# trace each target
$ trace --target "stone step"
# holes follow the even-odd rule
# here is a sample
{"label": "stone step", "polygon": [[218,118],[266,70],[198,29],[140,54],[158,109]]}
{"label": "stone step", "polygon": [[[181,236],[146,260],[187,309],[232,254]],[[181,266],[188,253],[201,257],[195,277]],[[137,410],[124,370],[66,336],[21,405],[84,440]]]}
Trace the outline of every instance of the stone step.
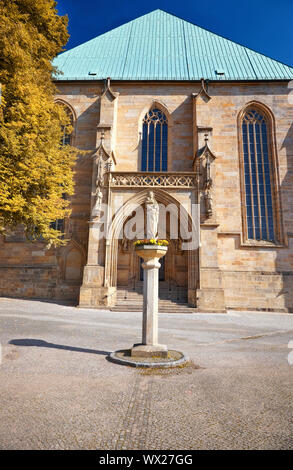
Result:
{"label": "stone step", "polygon": [[[173,305],[159,306],[159,313],[192,313],[196,312],[196,309],[188,306],[188,304],[177,304]],[[142,306],[138,306],[131,304],[125,304],[121,305],[115,305],[117,306],[111,308],[110,310],[116,312],[142,312]]]}
{"label": "stone step", "polygon": [[[187,299],[173,300],[161,300],[160,298],[159,302],[159,306],[171,306],[184,305],[188,304],[187,301]],[[126,304],[129,305],[134,305],[139,307],[142,308],[143,302],[144,301],[131,301],[128,299],[127,299],[123,301],[120,300],[116,302],[116,305],[120,305],[122,306]]]}
{"label": "stone step", "polygon": [[[125,293],[123,292],[134,293],[142,293],[143,291],[143,289],[117,289],[117,293],[120,292]],[[160,288],[159,291],[160,292],[185,292],[188,290],[183,288],[182,289],[176,288],[178,289],[164,289]]]}
{"label": "stone step", "polygon": [[[177,301],[185,303],[187,302],[187,296],[179,296],[181,297],[173,296],[165,296],[167,297],[160,296],[159,299],[159,301],[172,301],[177,302]],[[133,297],[129,296],[125,297],[117,297],[117,301],[122,302],[129,301],[133,302],[132,301],[136,302],[136,301],[140,302],[144,302],[143,301],[142,295],[139,297]]]}
{"label": "stone step", "polygon": [[[137,300],[142,302],[143,300],[143,296],[144,295],[140,294],[135,296],[133,295],[121,296],[117,296],[117,301],[118,299],[123,302],[130,299],[135,301]],[[187,296],[185,292],[184,295],[179,296],[175,295],[164,296],[160,295],[159,297],[159,301],[168,301],[172,298],[176,300],[177,300],[178,297],[179,300],[184,299],[182,300],[187,299]],[[184,301],[187,302],[187,300]]]}
{"label": "stone step", "polygon": [[[159,295],[183,295],[187,296],[186,289],[182,289],[184,290],[161,290],[159,291]],[[137,291],[117,290],[117,296],[141,296],[142,294],[142,292]]]}
{"label": "stone step", "polygon": [[[159,303],[158,307],[160,313],[192,313],[197,310],[188,306],[187,291],[185,287],[177,287],[171,288],[168,282],[165,283],[161,282],[159,288]],[[121,286],[117,288],[117,302],[115,306],[111,308],[112,311],[121,312],[141,312],[143,307],[143,283],[141,282],[135,284],[135,289],[131,289],[126,286]]]}
{"label": "stone step", "polygon": [[[125,291],[134,292],[138,290],[143,290],[143,284],[139,284],[138,286],[136,283],[134,287],[123,286],[119,286],[117,287],[117,291]],[[160,282],[159,289],[160,290],[164,290],[169,291],[178,290],[185,291],[186,289],[186,287],[181,286],[177,286],[161,285],[161,283]]]}

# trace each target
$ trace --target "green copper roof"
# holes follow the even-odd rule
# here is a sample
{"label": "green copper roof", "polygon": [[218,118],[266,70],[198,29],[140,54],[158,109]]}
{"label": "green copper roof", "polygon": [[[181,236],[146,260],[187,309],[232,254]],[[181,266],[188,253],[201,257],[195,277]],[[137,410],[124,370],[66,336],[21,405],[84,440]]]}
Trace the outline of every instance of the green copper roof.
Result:
{"label": "green copper roof", "polygon": [[265,56],[161,10],[156,10],[114,29],[59,55],[52,63],[64,74],[58,76],[57,80],[98,80],[107,78],[123,80],[199,80],[203,78],[213,80],[264,80],[293,79],[293,68]]}

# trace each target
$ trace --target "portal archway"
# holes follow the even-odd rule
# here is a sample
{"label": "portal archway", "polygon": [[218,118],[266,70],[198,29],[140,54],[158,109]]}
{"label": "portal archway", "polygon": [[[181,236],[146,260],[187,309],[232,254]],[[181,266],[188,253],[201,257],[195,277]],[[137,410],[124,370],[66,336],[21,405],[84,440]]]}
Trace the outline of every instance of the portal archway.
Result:
{"label": "portal archway", "polygon": [[[118,210],[113,219],[111,229],[112,237],[107,246],[108,251],[106,269],[108,284],[109,287],[116,287],[122,285],[130,287],[140,282],[140,274],[139,261],[138,257],[134,254],[133,241],[123,238],[124,229],[124,225],[134,211],[139,207],[143,207],[149,191],[149,189],[145,189],[135,194]],[[197,248],[186,251],[182,250],[182,241],[179,237],[175,240],[169,237],[170,227],[166,226],[167,234],[166,238],[170,240],[169,253],[166,257],[165,276],[164,281],[169,283],[169,285],[185,287],[188,295],[190,305],[195,306],[195,293],[198,282],[198,250]],[[176,217],[179,213],[182,220],[181,227],[186,227],[186,233],[183,233],[183,238],[188,239],[188,230],[190,233],[192,228],[196,231],[196,225],[185,208],[181,206],[179,201],[169,194],[162,190],[152,188],[156,199],[158,203],[171,208],[171,212],[176,210]]]}

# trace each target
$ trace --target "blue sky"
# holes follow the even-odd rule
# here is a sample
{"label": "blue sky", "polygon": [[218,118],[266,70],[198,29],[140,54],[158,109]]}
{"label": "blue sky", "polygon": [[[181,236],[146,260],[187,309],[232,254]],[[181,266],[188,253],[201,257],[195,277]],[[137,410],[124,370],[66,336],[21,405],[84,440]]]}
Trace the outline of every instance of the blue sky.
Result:
{"label": "blue sky", "polygon": [[149,0],[144,2],[136,0],[57,0],[57,8],[60,14],[68,14],[69,20],[69,32],[71,36],[65,49],[71,48],[125,23],[137,17],[159,8],[202,27],[287,64],[293,67],[293,0],[180,0]]}

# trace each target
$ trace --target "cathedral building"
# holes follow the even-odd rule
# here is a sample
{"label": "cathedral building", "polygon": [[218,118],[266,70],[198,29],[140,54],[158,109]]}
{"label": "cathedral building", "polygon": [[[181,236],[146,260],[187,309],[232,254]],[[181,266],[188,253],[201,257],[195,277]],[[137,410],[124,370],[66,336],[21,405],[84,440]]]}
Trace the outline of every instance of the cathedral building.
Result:
{"label": "cathedral building", "polygon": [[[34,243],[26,242],[18,231],[1,238],[1,295],[34,298],[75,300],[77,306],[119,310],[142,310],[142,269],[133,245],[135,239],[144,238],[145,202],[151,193],[160,206],[160,234],[169,241],[168,253],[162,262],[159,274],[160,311],[181,312],[224,312],[228,309],[279,311],[293,311],[293,98],[290,94],[293,77],[293,68],[163,11],[156,10],[119,27],[59,55],[53,62],[62,73],[55,76],[58,91],[55,99],[66,108],[71,117],[74,131],[63,140],[87,152],[78,157],[75,170],[75,193],[71,200],[72,213],[68,220],[55,222],[63,225],[68,244],[60,248],[49,248],[41,241]],[[132,221],[139,206],[142,216]]]}

